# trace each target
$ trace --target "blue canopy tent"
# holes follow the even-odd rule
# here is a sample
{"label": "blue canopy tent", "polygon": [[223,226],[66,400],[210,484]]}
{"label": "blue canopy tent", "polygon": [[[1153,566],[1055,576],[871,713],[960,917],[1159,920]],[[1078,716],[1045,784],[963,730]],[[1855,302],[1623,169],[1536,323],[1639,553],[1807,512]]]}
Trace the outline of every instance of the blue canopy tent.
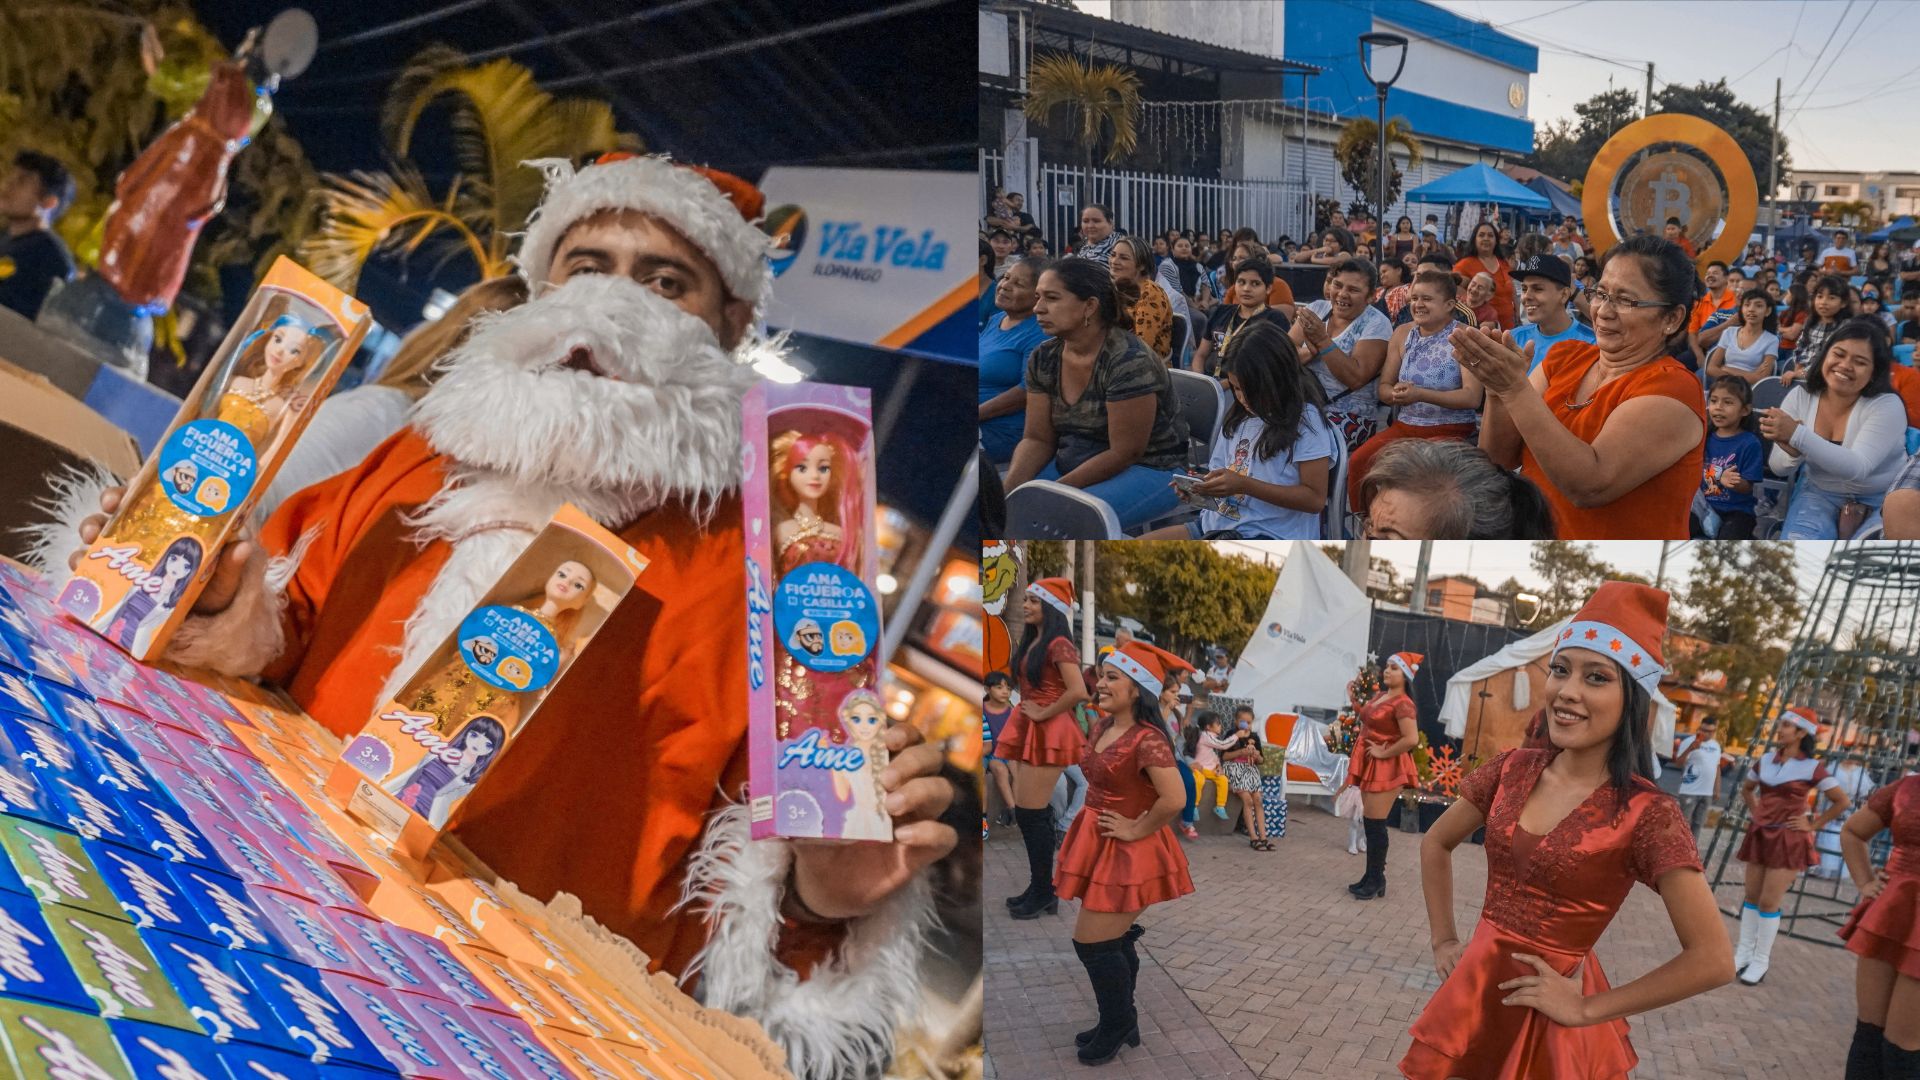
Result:
{"label": "blue canopy tent", "polygon": [[1521,185],[1548,198],[1550,206],[1544,210],[1530,212],[1529,217],[1558,216],[1579,218],[1583,213],[1580,201],[1543,176],[1537,176]]}
{"label": "blue canopy tent", "polygon": [[1917,221],[1911,216],[1902,216],[1875,232],[1860,238],[1865,241],[1878,243],[1885,242],[1901,238],[1898,234],[1914,230]]}
{"label": "blue canopy tent", "polygon": [[1550,209],[1552,205],[1547,197],[1524,186],[1485,164],[1475,164],[1407,192],[1404,198],[1410,202],[1439,203],[1489,203],[1526,209]]}

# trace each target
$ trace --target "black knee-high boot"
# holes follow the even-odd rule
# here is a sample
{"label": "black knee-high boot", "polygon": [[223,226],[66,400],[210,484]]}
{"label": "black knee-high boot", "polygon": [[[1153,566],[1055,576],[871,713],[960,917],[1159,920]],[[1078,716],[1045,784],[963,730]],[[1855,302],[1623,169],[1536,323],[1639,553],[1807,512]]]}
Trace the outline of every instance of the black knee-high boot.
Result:
{"label": "black knee-high boot", "polygon": [[1091,1038],[1079,1049],[1078,1056],[1082,1064],[1097,1065],[1112,1060],[1123,1045],[1136,1046],[1140,1043],[1133,994],[1133,977],[1126,958],[1124,937],[1093,943],[1075,942],[1075,950],[1087,972],[1099,1012],[1099,1021]]}
{"label": "black knee-high boot", "polygon": [[[1137,990],[1137,977],[1140,965],[1136,943],[1138,939],[1144,935],[1144,927],[1136,923],[1120,939],[1127,961],[1130,977],[1129,986]],[[1077,1046],[1084,1047],[1098,1033],[1098,1025],[1076,1034],[1075,1040]]]}
{"label": "black knee-high boot", "polygon": [[1031,858],[1032,846],[1030,838],[1031,825],[1029,815],[1050,813],[1046,810],[1034,811],[1016,807],[1011,812],[1022,839],[1023,848],[1028,854],[1030,873],[1028,885],[1023,891],[1004,900],[1010,910],[1028,905],[1033,901],[1037,888],[1037,880],[1031,875]]}
{"label": "black knee-high boot", "polygon": [[1855,1032],[1846,1058],[1844,1080],[1884,1080],[1883,1058],[1884,1028],[1857,1019]]}
{"label": "black knee-high boot", "polygon": [[1025,920],[1057,912],[1058,906],[1052,884],[1054,847],[1050,810],[1042,809],[1017,809],[1016,818],[1026,847],[1031,878],[1030,892],[1027,901],[1011,907],[1012,918]]}
{"label": "black knee-high boot", "polygon": [[1920,1080],[1920,1050],[1906,1050],[1886,1039],[1882,1032],[1882,1075],[1885,1080]]}
{"label": "black knee-high boot", "polygon": [[1373,899],[1385,895],[1384,871],[1389,843],[1387,822],[1386,818],[1365,818],[1364,829],[1367,842],[1366,861],[1366,871],[1360,883],[1350,887],[1350,891],[1359,899]]}

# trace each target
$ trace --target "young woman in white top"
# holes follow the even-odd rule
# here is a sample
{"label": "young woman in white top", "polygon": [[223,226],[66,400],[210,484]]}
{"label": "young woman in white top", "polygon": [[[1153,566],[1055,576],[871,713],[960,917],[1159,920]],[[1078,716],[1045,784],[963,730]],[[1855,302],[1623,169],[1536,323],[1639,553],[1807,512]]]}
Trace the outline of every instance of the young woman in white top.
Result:
{"label": "young woman in white top", "polygon": [[1375,266],[1367,261],[1351,257],[1331,267],[1324,282],[1325,298],[1299,307],[1290,332],[1303,365],[1320,384],[1327,398],[1327,419],[1352,452],[1373,434],[1378,405],[1377,384],[1393,329],[1390,319],[1369,303],[1379,282]]}
{"label": "young woman in white top", "polygon": [[1737,324],[1731,324],[1720,333],[1717,344],[1709,352],[1707,362],[1708,382],[1724,375],[1735,375],[1753,384],[1773,375],[1780,349],[1774,304],[1764,291],[1754,289],[1745,294],[1739,303]]}
{"label": "young woman in white top", "polygon": [[[1758,421],[1762,433],[1773,445],[1769,466],[1775,473],[1791,474],[1804,462],[1808,472],[1791,496],[1781,539],[1846,539],[1874,518],[1904,459],[1906,420],[1904,404],[1891,387],[1892,352],[1884,330],[1875,322],[1854,318],[1841,325],[1826,342],[1817,362],[1808,368],[1803,384],[1793,387],[1779,408],[1763,410]],[[1841,533],[1843,510],[1852,527]]]}

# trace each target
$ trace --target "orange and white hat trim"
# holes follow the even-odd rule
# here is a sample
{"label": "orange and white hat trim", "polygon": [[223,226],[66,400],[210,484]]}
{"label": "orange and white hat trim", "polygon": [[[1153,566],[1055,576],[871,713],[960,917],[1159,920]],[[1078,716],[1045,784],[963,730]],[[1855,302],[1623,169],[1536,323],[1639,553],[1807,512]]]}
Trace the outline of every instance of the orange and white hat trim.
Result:
{"label": "orange and white hat trim", "polygon": [[1387,663],[1400,669],[1408,681],[1412,681],[1416,677],[1425,655],[1408,651],[1404,651],[1390,655]]}
{"label": "orange and white hat trim", "polygon": [[1072,585],[1068,578],[1061,577],[1039,579],[1029,584],[1026,592],[1059,611],[1064,616],[1071,620],[1074,595]]}

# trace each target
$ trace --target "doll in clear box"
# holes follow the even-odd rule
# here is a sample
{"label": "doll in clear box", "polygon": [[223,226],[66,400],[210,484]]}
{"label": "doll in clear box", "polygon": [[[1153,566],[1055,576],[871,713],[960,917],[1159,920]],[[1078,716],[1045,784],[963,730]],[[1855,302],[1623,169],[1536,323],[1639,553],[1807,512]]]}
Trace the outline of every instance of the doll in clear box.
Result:
{"label": "doll in clear box", "polygon": [[[806,563],[829,562],[859,574],[863,569],[868,509],[864,504],[861,464],[854,449],[838,435],[788,429],[772,438],[769,456],[777,574],[782,577]],[[852,692],[873,686],[872,658],[863,659],[838,673],[806,669],[788,653],[780,656],[775,707],[778,738],[784,741],[812,730],[822,730],[835,744],[845,744],[848,735],[839,718],[839,705]],[[843,639],[833,651],[844,656],[846,643]]]}
{"label": "doll in clear box", "polygon": [[[301,384],[335,338],[327,329],[314,327],[292,314],[283,314],[243,339],[226,390],[210,403],[203,401],[201,418],[222,421],[236,427],[250,444],[255,469],[289,418],[306,404]],[[160,572],[153,556],[180,536],[196,537],[203,551],[226,525],[223,515],[203,518],[176,507],[162,488],[169,486],[191,497],[198,474],[190,462],[181,462],[151,486],[111,524],[110,533],[114,541],[140,544],[140,561]],[[210,477],[202,483],[200,499],[213,499],[208,487],[218,482]]]}
{"label": "doll in clear box", "polygon": [[847,807],[841,830],[843,836],[855,838],[879,838],[889,835],[890,818],[882,806],[883,793],[878,776],[888,760],[882,741],[886,720],[883,704],[877,692],[863,689],[851,692],[840,704],[837,717],[847,745],[862,752],[863,764],[857,772],[835,771],[832,775],[835,796]]}
{"label": "doll in clear box", "polygon": [[[504,690],[481,678],[457,651],[432,678],[402,698],[400,704],[409,711],[435,717],[435,730],[446,734],[468,718],[483,715],[496,718],[509,733],[517,727],[525,702],[535,691]],[[558,663],[563,666],[571,653],[572,639],[582,611],[592,596],[596,581],[594,573],[582,563],[568,559],[556,565],[539,595],[510,606],[546,628],[560,649]],[[478,637],[467,643],[483,665],[490,665],[498,650],[492,640]]]}

